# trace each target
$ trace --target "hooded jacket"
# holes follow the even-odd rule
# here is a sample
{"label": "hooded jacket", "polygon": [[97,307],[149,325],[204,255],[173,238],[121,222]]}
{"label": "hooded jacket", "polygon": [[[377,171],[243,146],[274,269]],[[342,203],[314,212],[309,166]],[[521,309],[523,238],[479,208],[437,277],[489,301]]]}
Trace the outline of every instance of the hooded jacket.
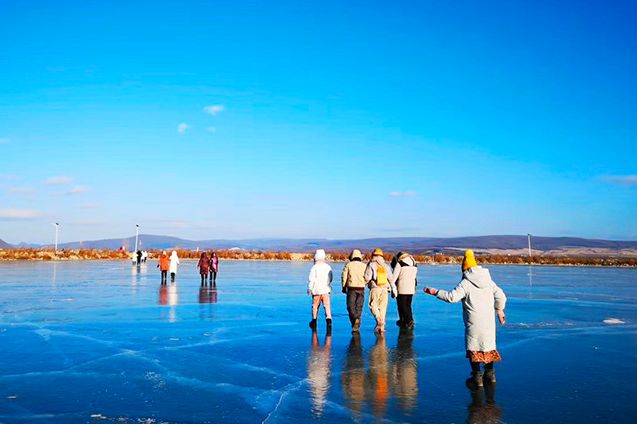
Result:
{"label": "hooded jacket", "polygon": [[492,280],[488,269],[476,266],[465,271],[461,282],[451,291],[439,290],[435,297],[449,303],[456,303],[462,301],[463,307],[463,318],[465,325],[465,342],[466,350],[488,352],[496,349],[496,341],[495,310],[504,310],[506,302],[506,296],[500,287]]}
{"label": "hooded jacket", "polygon": [[[384,288],[390,290],[394,293],[396,292],[396,287],[392,281],[393,276],[389,265],[387,265],[382,256],[374,256],[372,260],[368,263],[364,275],[364,277],[370,289],[379,288]],[[388,280],[387,286],[378,286],[377,284],[378,266],[383,266],[386,272]]]}
{"label": "hooded jacket", "polygon": [[407,255],[398,261],[392,272],[392,277],[390,281],[397,289],[397,293],[400,295],[415,295],[416,285],[417,269],[415,261],[411,255]]}
{"label": "hooded jacket", "polygon": [[159,261],[160,270],[163,271],[168,271],[170,262],[168,257],[167,254],[163,253],[160,258]]}
{"label": "hooded jacket", "polygon": [[331,267],[324,260],[317,260],[310,270],[309,277],[308,289],[312,295],[322,295],[331,293],[332,271]]}
{"label": "hooded jacket", "polygon": [[218,272],[218,261],[219,263],[218,257],[216,253],[213,253],[211,256],[209,261],[210,269],[213,272]]}
{"label": "hooded jacket", "polygon": [[343,288],[364,289],[367,283],[365,279],[365,275],[366,265],[359,259],[357,260],[352,260],[346,263],[343,269],[341,277],[342,287]]}
{"label": "hooded jacket", "polygon": [[170,264],[169,269],[170,273],[176,273],[177,271],[178,266],[180,263],[176,251],[172,251],[170,258]]}

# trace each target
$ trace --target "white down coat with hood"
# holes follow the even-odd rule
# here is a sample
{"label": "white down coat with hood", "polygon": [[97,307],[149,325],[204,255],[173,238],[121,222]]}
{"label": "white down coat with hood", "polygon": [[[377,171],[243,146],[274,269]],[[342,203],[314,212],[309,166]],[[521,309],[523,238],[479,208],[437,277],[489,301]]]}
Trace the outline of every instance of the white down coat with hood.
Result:
{"label": "white down coat with hood", "polygon": [[486,352],[496,350],[496,339],[495,310],[504,310],[507,298],[502,290],[492,279],[488,270],[479,266],[475,266],[464,272],[462,281],[451,291],[439,290],[435,297],[449,303],[463,302],[463,318],[465,325],[465,343],[467,351]]}

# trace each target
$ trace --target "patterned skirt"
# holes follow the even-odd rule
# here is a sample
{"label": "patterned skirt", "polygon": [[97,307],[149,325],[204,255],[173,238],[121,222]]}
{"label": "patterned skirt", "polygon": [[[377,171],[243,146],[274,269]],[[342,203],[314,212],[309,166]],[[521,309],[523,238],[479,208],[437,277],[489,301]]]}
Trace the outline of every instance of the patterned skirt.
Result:
{"label": "patterned skirt", "polygon": [[470,362],[478,362],[485,363],[500,362],[502,359],[498,351],[494,350],[486,352],[480,351],[472,351],[466,350],[466,357],[469,358]]}

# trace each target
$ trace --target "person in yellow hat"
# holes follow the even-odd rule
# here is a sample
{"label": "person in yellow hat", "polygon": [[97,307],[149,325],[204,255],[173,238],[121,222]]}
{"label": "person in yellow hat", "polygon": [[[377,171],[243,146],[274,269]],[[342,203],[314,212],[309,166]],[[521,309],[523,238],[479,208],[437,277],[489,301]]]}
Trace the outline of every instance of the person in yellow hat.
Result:
{"label": "person in yellow hat", "polygon": [[[505,323],[504,311],[506,303],[506,297],[503,291],[492,279],[488,270],[477,265],[473,250],[466,250],[462,263],[463,279],[452,291],[439,290],[429,287],[424,288],[425,293],[432,295],[445,302],[454,303],[462,301],[463,307],[463,318],[465,326],[465,347],[472,371],[472,377],[466,382],[475,388],[483,387],[485,381],[489,383],[495,383],[494,362],[501,361],[501,357],[496,347],[496,328],[494,314],[494,310],[501,324]],[[484,363],[484,377],[481,370],[481,363]]]}
{"label": "person in yellow hat", "polygon": [[392,281],[392,275],[391,268],[385,262],[382,249],[376,248],[372,254],[372,258],[366,268],[364,276],[370,290],[369,301],[369,307],[376,320],[377,324],[374,331],[381,333],[385,332],[385,322],[388,300],[388,292],[390,289],[394,298],[396,294],[396,288]]}

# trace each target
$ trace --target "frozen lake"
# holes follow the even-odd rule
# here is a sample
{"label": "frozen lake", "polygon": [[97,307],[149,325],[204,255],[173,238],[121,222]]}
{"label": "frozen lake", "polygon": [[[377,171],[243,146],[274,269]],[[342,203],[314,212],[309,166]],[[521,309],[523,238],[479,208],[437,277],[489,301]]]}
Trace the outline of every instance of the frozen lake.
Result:
{"label": "frozen lake", "polygon": [[[387,335],[379,338],[373,334],[373,317],[365,306],[360,337],[352,337],[339,278],[332,296],[334,327],[332,337],[326,337],[324,320],[320,318],[318,336],[314,339],[307,323],[310,318],[310,299],[306,294],[306,279],[311,263],[221,261],[217,291],[200,291],[195,262],[184,260],[176,284],[161,290],[155,260],[137,270],[126,262],[0,263],[0,422],[178,422],[300,423],[305,422],[424,422],[439,423],[635,422],[637,407],[637,269],[532,267],[525,267],[489,266],[493,277],[509,296],[506,327],[498,327],[498,347],[504,361],[496,365],[498,380],[495,390],[473,394],[464,386],[470,370],[465,356],[461,305],[447,305],[421,292],[425,284],[447,289],[454,287],[460,275],[458,266],[420,266],[419,291],[414,300],[416,327],[412,334],[401,334],[393,323],[397,318],[395,302],[389,302]],[[338,277],[343,264],[332,264]]]}

